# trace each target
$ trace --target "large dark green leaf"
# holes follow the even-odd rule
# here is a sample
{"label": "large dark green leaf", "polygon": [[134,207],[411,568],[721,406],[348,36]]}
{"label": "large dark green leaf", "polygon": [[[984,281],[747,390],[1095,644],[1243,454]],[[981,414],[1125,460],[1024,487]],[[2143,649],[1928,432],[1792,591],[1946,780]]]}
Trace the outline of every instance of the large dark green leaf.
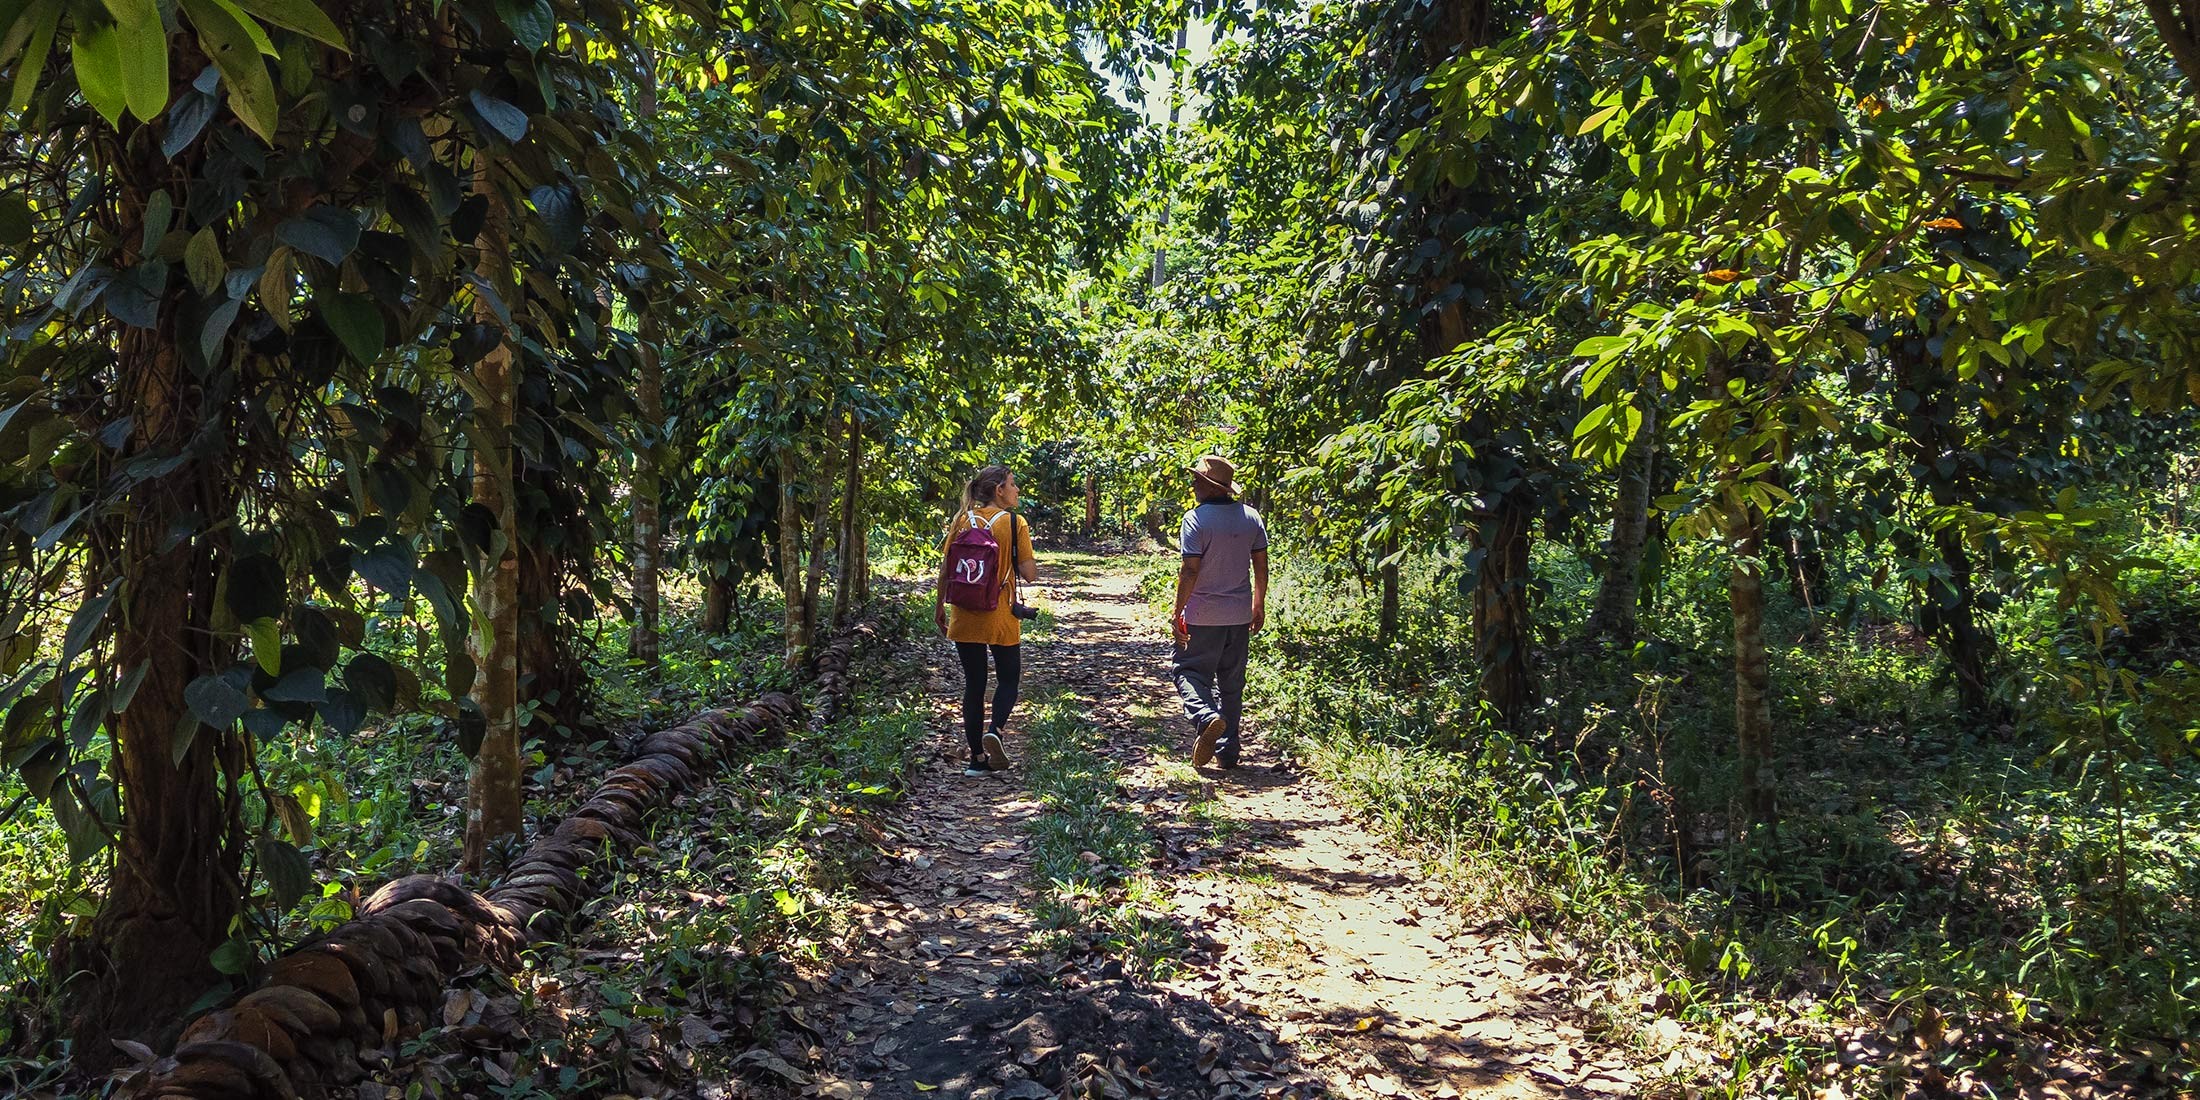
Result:
{"label": "large dark green leaf", "polygon": [[272,556],[265,554],[251,554],[231,564],[224,590],[225,603],[232,614],[241,624],[281,616],[287,605],[287,577],[281,566]]}
{"label": "large dark green leaf", "polygon": [[316,883],[309,863],[296,846],[271,835],[262,837],[256,844],[260,871],[267,882],[273,908],[286,913],[308,894],[315,891]]}
{"label": "large dark green leaf", "polygon": [[577,192],[567,183],[537,186],[530,193],[530,199],[544,222],[555,255],[569,254],[579,245],[584,229],[581,201]]}
{"label": "large dark green leaf", "polygon": [[388,594],[401,598],[410,595],[414,564],[413,553],[409,545],[395,542],[385,542],[353,557],[353,569],[360,577]]}
{"label": "large dark green leaf", "polygon": [[318,302],[322,318],[355,361],[365,365],[375,362],[386,348],[386,327],[380,311],[372,298],[364,294],[338,292],[322,296]]}
{"label": "large dark green leaf", "polygon": [[250,705],[249,696],[225,676],[203,675],[194,680],[185,688],[185,701],[190,710],[204,724],[219,729],[227,729],[240,718]]}
{"label": "large dark green leaf", "polygon": [[288,667],[275,683],[261,692],[262,698],[271,702],[292,703],[317,703],[326,699],[326,674],[322,669],[308,666]]}
{"label": "large dark green leaf", "polygon": [[528,127],[528,118],[525,112],[505,101],[476,90],[469,94],[469,105],[474,114],[488,131],[502,138],[505,142],[515,144],[525,137]]}
{"label": "large dark green leaf", "polygon": [[396,703],[396,670],[388,661],[372,653],[363,652],[355,655],[344,668],[343,676],[347,689],[368,707],[377,710],[387,710]]}
{"label": "large dark green leaf", "polygon": [[340,264],[357,246],[360,235],[360,226],[356,216],[349,210],[326,206],[317,206],[277,227],[275,234],[276,239],[298,251],[321,259],[331,264]]}
{"label": "large dark green leaf", "polygon": [[201,47],[220,72],[233,112],[262,140],[272,143],[279,124],[280,106],[273,83],[255,38],[255,31],[216,0],[179,0],[179,5],[198,34]]}

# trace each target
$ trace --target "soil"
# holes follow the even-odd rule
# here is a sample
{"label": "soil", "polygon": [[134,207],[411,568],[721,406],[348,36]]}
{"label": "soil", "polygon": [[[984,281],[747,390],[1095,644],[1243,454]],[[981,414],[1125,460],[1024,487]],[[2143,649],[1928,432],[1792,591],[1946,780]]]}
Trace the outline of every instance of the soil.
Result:
{"label": "soil", "polygon": [[[746,1077],[726,1092],[789,1096],[1035,1100],[1046,1097],[1553,1097],[1633,1094],[1638,1082],[1615,1052],[1595,1046],[1575,1024],[1567,973],[1521,951],[1507,934],[1463,927],[1442,892],[1321,789],[1262,744],[1251,724],[1244,767],[1200,772],[1207,789],[1186,793],[1181,762],[1189,736],[1167,684],[1167,628],[1137,596],[1136,559],[1062,571],[1056,636],[1028,647],[1026,698],[1059,689],[1083,700],[1122,773],[1117,799],[1141,813],[1156,842],[1152,876],[1170,885],[1172,903],[1152,916],[1175,922],[1186,949],[1167,981],[1129,978],[1123,959],[1048,942],[1035,913],[1028,826],[1043,810],[1021,785],[1019,773],[966,779],[953,707],[952,653],[939,641],[936,733],[891,830],[891,845],[856,909],[863,930],[831,965],[795,984],[788,1040],[744,1056]],[[1174,743],[1156,739],[1157,721],[1178,735]],[[1187,810],[1210,792],[1215,802],[1196,815]]]}

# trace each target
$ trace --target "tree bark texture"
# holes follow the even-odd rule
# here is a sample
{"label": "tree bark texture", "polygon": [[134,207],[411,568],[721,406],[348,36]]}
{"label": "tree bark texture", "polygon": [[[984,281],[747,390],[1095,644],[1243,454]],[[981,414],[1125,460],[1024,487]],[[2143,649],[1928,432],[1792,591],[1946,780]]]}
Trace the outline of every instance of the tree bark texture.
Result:
{"label": "tree bark texture", "polygon": [[[660,576],[663,532],[661,520],[665,422],[661,349],[662,335],[654,304],[644,304],[638,326],[639,359],[636,382],[637,412],[646,435],[637,451],[633,488],[633,533],[631,653],[652,680],[661,669],[660,617],[661,613]],[[658,104],[654,56],[644,50],[637,100],[640,117],[651,120],[657,114]],[[661,240],[661,214],[653,204],[645,216],[645,231],[652,245]]]}
{"label": "tree bark texture", "polygon": [[728,632],[733,618],[733,600],[736,587],[731,578],[720,576],[710,576],[705,581],[701,613],[701,629],[707,634],[722,635]]}
{"label": "tree bark texture", "polygon": [[850,413],[847,426],[848,443],[838,529],[838,561],[832,622],[837,627],[848,621],[861,601],[862,584],[859,576],[866,564],[861,544],[867,537],[866,526],[862,524],[860,504],[863,490],[863,441],[859,421]]}
{"label": "tree bark texture", "polygon": [[518,572],[515,619],[518,635],[519,699],[538,703],[534,715],[538,733],[560,726],[571,732],[591,730],[592,693],[578,629],[566,610],[565,589],[571,564],[592,561],[597,549],[583,506],[570,482],[557,470],[515,458],[521,465],[516,504]]}
{"label": "tree bark texture", "polygon": [[791,447],[781,447],[778,452],[779,470],[778,580],[784,597],[784,664],[791,669],[799,668],[808,645],[803,602],[802,548],[803,518],[797,495],[798,482],[795,457]]}
{"label": "tree bark texture", "polygon": [[[1948,573],[1940,584],[1929,583],[1919,602],[1919,627],[1938,643],[1956,681],[1959,704],[1966,713],[1982,718],[1998,717],[1992,695],[1993,670],[1999,642],[1981,619],[1974,567],[1961,530],[1944,522],[1933,531],[1932,543]],[[1939,463],[1963,446],[1963,440],[1949,426],[1951,403],[1944,392],[1952,383],[1925,352],[1922,335],[1896,342],[1894,354],[1898,383],[1917,398],[1902,423],[1908,440],[1913,476],[1939,508],[1952,508],[1963,502],[1968,487],[1942,471]]]}
{"label": "tree bark texture", "polygon": [[[473,697],[484,722],[482,740],[470,767],[463,863],[469,869],[480,869],[491,842],[519,835],[524,827],[521,788],[521,747],[518,712],[519,638],[519,567],[515,493],[516,374],[512,347],[506,337],[473,368],[479,401],[474,411],[473,499],[490,513],[504,545],[471,555],[477,617],[468,641],[476,672]],[[496,162],[485,153],[477,153],[474,188],[488,199],[488,211],[479,237],[478,273],[500,296],[514,293],[509,273],[509,208],[495,180]],[[486,298],[476,303],[476,323],[497,325],[496,312]]]}
{"label": "tree bark texture", "polygon": [[804,646],[800,657],[801,663],[807,664],[811,649],[818,636],[821,586],[830,531],[829,521],[832,515],[833,499],[830,494],[820,494],[811,523],[801,597]]}
{"label": "tree bark texture", "polygon": [[1385,542],[1382,550],[1386,560],[1378,567],[1380,595],[1377,638],[1379,643],[1386,645],[1396,641],[1400,623],[1400,569],[1397,561],[1389,560],[1396,550],[1396,542],[1393,538]]}
{"label": "tree bark texture", "polygon": [[1773,823],[1776,819],[1775,780],[1772,755],[1773,726],[1770,704],[1769,663],[1764,634],[1763,538],[1761,517],[1752,517],[1736,545],[1736,556],[1730,568],[1729,592],[1734,634],[1735,706],[1741,822],[1744,826]]}
{"label": "tree bark texture", "polygon": [[1099,481],[1097,473],[1088,471],[1084,480],[1084,519],[1082,529],[1083,536],[1088,539],[1096,535],[1100,525],[1100,500]]}
{"label": "tree bark texture", "polygon": [[[128,709],[111,719],[114,747],[109,767],[119,787],[121,818],[108,889],[87,933],[58,945],[57,972],[66,979],[66,1004],[78,1067],[101,1070],[118,1057],[114,1039],[167,1040],[189,1004],[223,979],[209,961],[242,906],[241,829],[236,812],[234,780],[242,765],[234,732],[206,727],[191,717],[184,692],[192,680],[230,664],[212,630],[222,555],[217,533],[175,541],[171,533],[194,512],[209,527],[237,511],[227,473],[202,458],[134,489],[119,527],[120,593],[109,617],[117,623],[111,666],[125,671],[143,663],[147,671]],[[125,330],[118,347],[118,382],[137,412],[131,453],[172,453],[185,447],[215,409],[208,409],[175,350],[172,318],[155,330]]]}
{"label": "tree bark texture", "polygon": [[1507,728],[1518,728],[1539,697],[1532,666],[1532,625],[1529,606],[1531,531],[1536,502],[1533,488],[1523,475],[1509,490],[1497,498],[1492,512],[1478,528],[1477,543],[1483,552],[1473,599],[1474,633],[1482,697]]}
{"label": "tree bark texture", "polygon": [[1588,624],[1590,639],[1607,638],[1624,648],[1633,646],[1638,626],[1636,609],[1639,595],[1651,495],[1652,457],[1656,447],[1658,408],[1654,398],[1640,401],[1643,417],[1636,436],[1630,442],[1619,465],[1606,568]]}

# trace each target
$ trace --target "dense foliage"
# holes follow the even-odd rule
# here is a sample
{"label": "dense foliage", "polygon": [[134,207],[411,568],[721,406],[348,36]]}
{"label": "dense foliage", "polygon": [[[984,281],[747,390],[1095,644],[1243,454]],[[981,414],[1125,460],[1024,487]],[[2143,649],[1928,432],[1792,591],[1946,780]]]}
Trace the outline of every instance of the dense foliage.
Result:
{"label": "dense foliage", "polygon": [[[2025,813],[2100,816],[2025,894],[2069,965],[2131,983],[2146,1007],[2042,985],[1994,950],[1975,970],[2021,1025],[2040,998],[2060,1023],[2138,1043],[2191,1029],[2190,902],[2151,831],[2187,828],[2200,693],[2188,631],[2196,283],[2197,31],[2187,6],[2075,0],[1365,0],[1257,5],[706,0],[0,0],[0,82],[10,97],[0,203],[0,733],[11,825],[42,830],[39,941],[10,965],[44,984],[84,1067],[228,994],[298,922],[340,920],[343,864],[314,835],[348,800],[372,737],[467,775],[448,855],[471,873],[495,868],[560,768],[600,762],[617,721],[694,682],[697,639],[660,621],[667,569],[700,584],[700,629],[730,637],[767,592],[776,660],[735,641],[744,685],[797,674],[819,632],[869,597],[872,549],[928,551],[958,476],[983,459],[1015,463],[1043,532],[1169,536],[1185,461],[1210,448],[1236,457],[1305,590],[1364,592],[1368,621],[1290,622],[1291,645],[1425,696],[1406,716],[1293,679],[1294,732],[1412,743],[1460,796],[1436,832],[1513,809],[1489,775],[1566,775],[1597,794],[1551,802],[1630,839],[1593,857],[1648,870],[1645,891],[1724,890],[1734,907],[1682,904],[1644,927],[1788,916],[1775,866],[1822,834],[1857,729],[1961,751],[1872,754],[1856,790],[1905,768],[1952,770],[1899,799],[1936,806],[2012,775]],[[1875,679],[1843,663],[1894,640],[1911,658]],[[1126,103],[1166,71],[1173,106],[1141,115]],[[1654,751],[1679,714],[1686,752]]]}

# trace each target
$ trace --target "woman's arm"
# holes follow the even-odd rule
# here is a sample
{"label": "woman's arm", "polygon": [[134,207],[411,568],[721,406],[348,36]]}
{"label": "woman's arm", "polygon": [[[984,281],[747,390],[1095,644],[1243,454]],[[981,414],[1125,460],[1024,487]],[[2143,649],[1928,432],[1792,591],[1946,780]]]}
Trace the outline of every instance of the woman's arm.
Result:
{"label": "woman's arm", "polygon": [[1018,522],[1018,534],[1011,535],[1019,541],[1018,575],[1024,582],[1036,582],[1038,575],[1037,565],[1030,539],[1029,525]]}

